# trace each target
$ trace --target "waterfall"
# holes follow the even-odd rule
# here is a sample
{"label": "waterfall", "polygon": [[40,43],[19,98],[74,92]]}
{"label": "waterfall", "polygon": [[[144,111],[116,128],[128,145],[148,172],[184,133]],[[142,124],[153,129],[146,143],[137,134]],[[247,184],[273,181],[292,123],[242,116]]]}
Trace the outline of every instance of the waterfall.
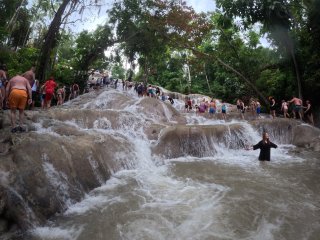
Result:
{"label": "waterfall", "polygon": [[[10,174],[6,172],[4,167],[0,168],[0,180],[15,187],[16,192],[34,217],[27,215],[28,221],[37,223],[38,227],[29,232],[30,239],[76,239],[158,239],[250,239],[254,238],[277,239],[275,233],[283,231],[282,225],[288,224],[285,220],[277,216],[277,212],[285,214],[283,208],[294,209],[297,203],[306,200],[309,205],[302,207],[307,213],[301,213],[302,219],[306,221],[308,215],[313,213],[312,207],[319,198],[311,191],[307,200],[303,194],[291,196],[288,189],[293,192],[293,185],[289,184],[296,179],[290,175],[284,177],[273,169],[278,169],[285,176],[287,167],[294,169],[298,163],[308,171],[307,160],[294,152],[297,131],[304,131],[305,127],[294,121],[281,119],[275,120],[263,119],[249,122],[237,119],[225,121],[218,119],[219,115],[210,118],[205,115],[198,116],[194,113],[182,113],[169,104],[153,98],[138,98],[133,91],[123,92],[117,89],[107,89],[84,95],[61,107],[33,115],[29,128],[34,130],[13,140],[16,144],[11,146],[12,169]],[[271,141],[279,145],[279,149],[272,149],[272,162],[263,166],[257,159],[259,151],[249,151],[248,147],[260,141],[263,130],[269,132]],[[268,204],[274,200],[268,194],[272,193],[278,201],[274,212]],[[288,206],[281,203],[282,196],[294,200]],[[296,188],[304,194],[310,189],[305,189],[296,182]],[[44,221],[57,213],[61,213],[49,222]],[[183,106],[183,101],[177,99],[176,106]],[[308,129],[310,138],[317,134]],[[283,235],[290,237],[295,235],[290,232]],[[299,181],[309,183],[302,176]],[[289,220],[292,215],[286,215]],[[232,230],[239,228],[239,232]]]}

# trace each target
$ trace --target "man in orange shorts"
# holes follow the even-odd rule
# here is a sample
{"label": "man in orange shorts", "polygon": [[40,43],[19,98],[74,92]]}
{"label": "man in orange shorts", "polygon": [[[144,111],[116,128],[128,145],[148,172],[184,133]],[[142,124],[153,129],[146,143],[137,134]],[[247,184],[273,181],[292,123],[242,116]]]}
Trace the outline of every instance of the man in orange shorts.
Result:
{"label": "man in orange shorts", "polygon": [[[8,82],[6,89],[6,98],[9,102],[9,104],[11,112],[11,124],[12,128],[11,132],[13,133],[18,131],[23,132],[26,130],[22,128],[22,126],[24,119],[24,110],[28,101],[28,105],[32,103],[32,90],[28,80],[27,79],[19,75],[14,77]],[[16,109],[20,110],[19,111],[19,127],[16,127]]]}

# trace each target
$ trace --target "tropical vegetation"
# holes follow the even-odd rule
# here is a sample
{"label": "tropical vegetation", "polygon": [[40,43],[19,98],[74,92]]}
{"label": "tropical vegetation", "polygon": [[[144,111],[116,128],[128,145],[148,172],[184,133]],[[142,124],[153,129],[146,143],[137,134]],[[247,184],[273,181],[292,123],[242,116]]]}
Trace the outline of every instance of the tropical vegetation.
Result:
{"label": "tropical vegetation", "polygon": [[[268,105],[268,96],[274,96],[279,103],[283,99],[287,100],[294,96],[311,100],[315,108],[319,107],[320,73],[320,0],[216,0],[216,8],[215,12],[199,13],[182,0],[121,0],[112,2],[100,0],[2,0],[0,4],[0,64],[6,64],[10,76],[21,73],[29,69],[31,65],[36,65],[37,69],[36,77],[42,82],[50,75],[54,75],[59,82],[67,84],[75,81],[84,86],[89,69],[107,70],[114,78],[126,78],[159,85],[169,90],[185,93],[199,93],[208,95],[234,103],[237,98],[243,98],[246,102],[252,97],[260,99],[263,104]],[[75,31],[88,10],[99,18],[107,14],[106,23],[99,26],[93,31]],[[108,4],[108,12],[101,12]]]}

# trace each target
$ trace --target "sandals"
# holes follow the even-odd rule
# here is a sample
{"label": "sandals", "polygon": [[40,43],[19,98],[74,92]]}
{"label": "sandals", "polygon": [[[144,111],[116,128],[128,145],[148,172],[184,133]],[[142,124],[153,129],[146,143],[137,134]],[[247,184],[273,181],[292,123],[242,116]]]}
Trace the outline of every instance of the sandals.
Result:
{"label": "sandals", "polygon": [[18,130],[21,132],[26,132],[26,129],[25,129],[20,126],[19,125]]}
{"label": "sandals", "polygon": [[20,128],[16,127],[12,129],[11,128],[11,133],[16,133],[19,129]]}
{"label": "sandals", "polygon": [[14,127],[16,128],[11,129],[11,133],[22,132],[26,132],[26,129],[25,129],[20,126],[18,127]]}

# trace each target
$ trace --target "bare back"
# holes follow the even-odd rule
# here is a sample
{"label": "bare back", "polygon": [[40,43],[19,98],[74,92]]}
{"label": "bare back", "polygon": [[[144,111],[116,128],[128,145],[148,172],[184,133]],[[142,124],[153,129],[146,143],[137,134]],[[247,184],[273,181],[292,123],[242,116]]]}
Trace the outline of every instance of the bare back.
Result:
{"label": "bare back", "polygon": [[302,100],[298,98],[294,97],[290,102],[291,104],[293,101],[293,104],[298,105],[302,105]]}
{"label": "bare back", "polygon": [[7,86],[7,90],[9,93],[12,89],[16,89],[25,90],[29,93],[29,96],[31,96],[31,88],[28,80],[25,78],[21,76],[16,76],[11,79],[10,80]]}

